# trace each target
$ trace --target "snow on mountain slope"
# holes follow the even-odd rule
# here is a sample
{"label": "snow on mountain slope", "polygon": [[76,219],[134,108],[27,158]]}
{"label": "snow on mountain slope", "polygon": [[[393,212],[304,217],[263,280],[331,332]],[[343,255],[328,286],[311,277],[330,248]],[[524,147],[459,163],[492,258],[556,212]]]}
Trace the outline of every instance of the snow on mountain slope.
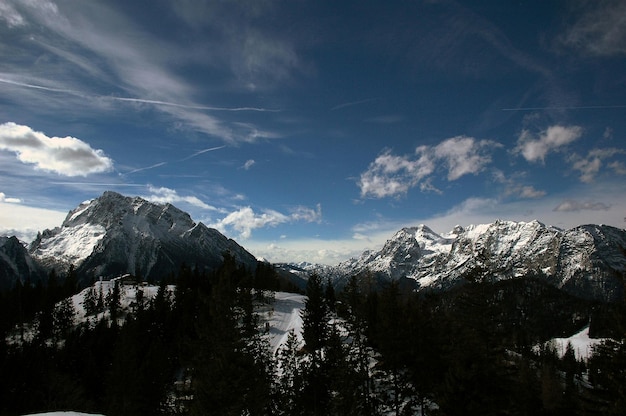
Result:
{"label": "snow on mountain slope", "polygon": [[73,227],[62,227],[53,231],[48,238],[44,238],[32,254],[35,257],[43,259],[59,259],[69,264],[79,265],[83,260],[89,256],[100,241],[104,238],[106,230],[103,226],[95,224],[84,223]]}
{"label": "snow on mountain slope", "polygon": [[44,277],[45,273],[39,266],[30,256],[22,243],[15,236],[9,237],[0,236],[0,290],[12,288],[19,279],[23,283],[27,281],[35,283],[40,279]]}
{"label": "snow on mountain slope", "polygon": [[612,227],[600,225],[585,225],[566,231],[537,222],[498,221],[490,224],[471,225],[464,228],[458,226],[448,234],[440,235],[423,225],[400,229],[378,252],[366,251],[358,258],[354,258],[340,264],[331,271],[324,271],[324,275],[331,275],[340,286],[349,276],[369,273],[380,279],[394,280],[404,278],[414,282],[417,289],[445,290],[468,281],[493,281],[531,275],[544,277],[552,284],[579,296],[596,299],[611,300],[619,299],[624,289],[619,276],[626,272],[626,231]]}
{"label": "snow on mountain slope", "polygon": [[169,204],[155,204],[138,197],[126,197],[114,192],[106,192],[100,197],[83,203],[69,213],[61,226],[41,233],[29,248],[30,255],[49,269],[65,270],[70,264],[74,265],[79,276],[97,277],[101,276],[110,277],[126,273],[140,274],[145,277],[160,278],[179,269],[182,264],[204,268],[213,268],[220,264],[226,251],[234,256],[237,262],[251,269],[256,266],[256,259],[234,241],[200,223],[195,223],[188,214]]}

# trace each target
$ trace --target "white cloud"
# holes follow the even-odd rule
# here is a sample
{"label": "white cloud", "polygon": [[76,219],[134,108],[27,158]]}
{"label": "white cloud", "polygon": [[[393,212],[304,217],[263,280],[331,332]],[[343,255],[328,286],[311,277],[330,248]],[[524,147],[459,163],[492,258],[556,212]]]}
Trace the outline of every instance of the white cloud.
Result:
{"label": "white cloud", "polygon": [[520,183],[520,178],[522,178],[526,175],[523,173],[515,173],[509,178],[501,170],[494,170],[493,175],[494,181],[505,185],[504,196],[514,196],[523,199],[536,199],[544,196],[548,193],[542,190],[537,190],[533,185],[524,185]]}
{"label": "white cloud", "polygon": [[321,221],[321,205],[318,204],[315,209],[300,206],[293,209],[289,215],[273,210],[265,210],[261,213],[256,213],[250,206],[241,208],[227,215],[226,217],[211,225],[217,229],[225,233],[228,228],[231,228],[239,233],[241,238],[246,239],[250,238],[253,230],[268,227],[274,227],[280,224],[302,221],[307,222],[317,222]]}
{"label": "white cloud", "polygon": [[[569,160],[572,164],[573,169],[580,172],[580,181],[587,183],[593,182],[595,178],[600,171],[605,160],[621,154],[626,154],[626,150],[614,148],[606,148],[604,149],[593,149],[589,151],[586,157],[582,157],[576,154],[570,156]],[[619,161],[615,161],[606,165],[610,168],[617,174],[626,174],[626,170],[622,169],[625,167]]]}
{"label": "white cloud", "polygon": [[184,202],[199,208],[216,211],[219,209],[207,204],[195,196],[182,196],[178,194],[176,190],[164,187],[156,187],[149,185],[149,192],[152,193],[144,198],[153,202],[162,204],[166,203],[175,204],[180,202]]}
{"label": "white cloud", "polygon": [[553,211],[560,212],[577,212],[585,210],[596,211],[600,210],[605,211],[610,209],[611,207],[601,202],[597,202],[587,201],[583,202],[571,199],[569,199],[562,202],[557,206],[555,207]]}
{"label": "white cloud", "polygon": [[18,204],[22,202],[19,198],[16,198],[6,197],[5,193],[1,192],[0,193],[0,203],[11,203]]}
{"label": "white cloud", "polygon": [[432,184],[432,175],[440,166],[447,171],[447,180],[452,181],[456,180],[467,174],[478,174],[492,161],[488,150],[501,146],[496,142],[484,140],[479,141],[472,137],[458,136],[445,140],[436,146],[420,146],[416,148],[415,155],[396,156],[387,151],[378,156],[360,176],[359,185],[362,197],[368,197],[381,198],[405,194],[409,189],[419,185],[421,191],[438,191]]}
{"label": "white cloud", "polygon": [[26,126],[9,122],[0,125],[0,150],[14,152],[21,162],[34,165],[38,169],[56,173],[67,176],[86,176],[90,174],[104,172],[111,170],[113,166],[113,161],[104,155],[104,151],[91,148],[90,145],[79,139],[69,136],[61,138],[57,137],[49,137],[41,132],[37,132]]}
{"label": "white cloud", "polygon": [[534,138],[532,134],[527,130],[523,130],[519,137],[517,146],[514,151],[516,153],[521,153],[524,158],[530,162],[540,162],[544,163],[548,153],[555,151],[573,142],[582,136],[582,128],[575,126],[564,127],[566,126],[555,125],[550,127],[539,135],[539,138]]}
{"label": "white cloud", "polygon": [[231,227],[239,233],[241,238],[246,239],[250,238],[252,230],[269,226],[275,226],[289,221],[289,217],[283,214],[273,210],[267,210],[260,214],[254,212],[251,207],[245,207],[231,213],[214,225],[219,230],[224,231],[227,227]]}
{"label": "white cloud", "polygon": [[607,166],[613,170],[616,174],[621,175],[626,175],[626,166],[624,163],[617,161],[608,164]]}
{"label": "white cloud", "polygon": [[533,186],[522,186],[520,190],[519,191],[519,196],[522,198],[529,199],[533,199],[542,197],[546,195],[545,191],[535,189]]}
{"label": "white cloud", "polygon": [[313,222],[319,223],[322,219],[322,215],[321,204],[317,204],[315,209],[303,206],[299,206],[293,209],[289,217],[294,221],[298,221]]}
{"label": "white cloud", "polygon": [[478,174],[485,166],[491,162],[491,157],[483,151],[487,148],[500,146],[494,142],[485,140],[479,141],[473,138],[464,136],[459,136],[445,140],[434,148],[434,154],[436,159],[444,161],[448,169],[448,181],[456,180],[467,174]]}
{"label": "white cloud", "polygon": [[4,20],[10,28],[15,27],[24,26],[26,23],[24,19],[20,13],[9,3],[4,1],[0,1],[0,19]]}
{"label": "white cloud", "polygon": [[248,170],[255,164],[255,161],[251,159],[245,162],[243,166],[243,169]]}

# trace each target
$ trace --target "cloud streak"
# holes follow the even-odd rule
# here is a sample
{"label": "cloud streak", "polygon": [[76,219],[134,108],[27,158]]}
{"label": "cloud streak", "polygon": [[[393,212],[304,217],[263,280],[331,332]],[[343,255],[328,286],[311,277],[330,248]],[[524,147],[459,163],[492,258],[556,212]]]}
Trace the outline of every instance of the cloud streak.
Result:
{"label": "cloud streak", "polygon": [[568,212],[593,211],[607,211],[611,207],[601,202],[597,202],[587,201],[583,202],[576,200],[570,199],[562,202],[552,210],[558,212]]}
{"label": "cloud streak", "polygon": [[[150,35],[134,21],[104,3],[81,3],[70,7],[43,0],[38,2],[8,3],[2,11],[5,19],[10,19],[13,29],[19,24],[21,30],[30,33],[32,42],[22,45],[20,51],[32,55],[32,61],[42,54],[32,46],[37,46],[43,49],[52,62],[47,68],[46,79],[57,80],[59,85],[52,85],[30,81],[34,73],[25,72],[18,59],[5,65],[5,73],[0,75],[0,82],[18,87],[44,92],[69,94],[85,100],[94,106],[102,108],[103,104],[113,102],[152,106],[173,118],[181,128],[186,128],[210,135],[229,143],[236,143],[257,138],[251,133],[259,129],[233,125],[225,118],[205,113],[277,112],[282,110],[252,106],[216,106],[197,103],[202,90],[181,77],[172,67],[173,55],[179,66],[183,67],[191,62],[197,63],[196,57],[191,57],[172,44]],[[258,58],[249,64],[256,70],[265,61]],[[271,42],[259,35],[259,45],[267,47]],[[280,54],[278,47],[270,61],[274,62]],[[110,94],[95,93],[97,88],[108,90]],[[112,21],[118,30],[110,31]],[[23,100],[20,96],[14,94],[14,100]],[[252,55],[262,53],[257,47]],[[43,37],[52,40],[44,42]],[[75,84],[70,87],[65,82]]]}
{"label": "cloud streak", "polygon": [[216,207],[207,204],[195,196],[180,196],[176,190],[164,187],[156,187],[149,185],[147,190],[151,193],[144,198],[148,200],[157,203],[165,204],[166,203],[174,204],[183,202],[205,210],[218,211]]}
{"label": "cloud streak", "polygon": [[34,165],[36,169],[60,174],[66,176],[86,176],[92,174],[110,171],[113,166],[113,161],[105,155],[102,150],[91,148],[89,144],[79,139],[72,137],[48,137],[44,133],[35,131],[29,127],[11,122],[0,124],[0,150],[14,152],[20,162]]}

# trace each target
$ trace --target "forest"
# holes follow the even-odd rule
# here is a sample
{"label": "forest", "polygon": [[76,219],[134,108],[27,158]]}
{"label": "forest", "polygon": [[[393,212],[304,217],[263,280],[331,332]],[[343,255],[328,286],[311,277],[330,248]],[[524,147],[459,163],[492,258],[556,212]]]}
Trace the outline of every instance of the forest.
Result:
{"label": "forest", "polygon": [[[144,300],[139,289],[131,311],[121,309],[119,284],[107,293],[88,292],[82,304],[92,319],[74,326],[72,303],[66,300],[79,290],[72,267],[64,277],[51,272],[46,284],[19,284],[0,295],[0,415],[16,415],[55,410],[72,410],[108,415],[615,415],[626,415],[626,303],[602,304],[574,298],[532,276],[494,283],[471,282],[446,293],[414,293],[391,281],[380,289],[369,274],[353,276],[340,292],[315,273],[308,278],[301,337],[292,332],[276,355],[272,355],[258,309],[272,302],[271,292],[297,290],[282,280],[271,266],[260,262],[253,272],[239,266],[225,253],[223,265],[211,273],[182,265],[177,275],[164,276],[155,297]],[[587,324],[594,336],[607,338],[588,361],[578,361],[571,346],[560,356],[548,339],[572,334]]]}

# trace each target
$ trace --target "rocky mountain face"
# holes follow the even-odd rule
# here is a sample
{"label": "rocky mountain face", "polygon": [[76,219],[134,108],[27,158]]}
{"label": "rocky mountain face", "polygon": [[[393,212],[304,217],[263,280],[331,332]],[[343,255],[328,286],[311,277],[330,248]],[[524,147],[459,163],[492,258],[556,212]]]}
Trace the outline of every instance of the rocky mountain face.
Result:
{"label": "rocky mountain face", "polygon": [[440,235],[423,225],[399,230],[378,252],[365,252],[358,258],[354,258],[340,264],[331,271],[321,269],[320,274],[331,275],[339,287],[351,276],[367,273],[379,281],[398,280],[411,284],[418,290],[446,290],[468,282],[477,281],[495,281],[526,276],[537,277],[569,293],[583,298],[613,301],[623,298],[626,272],[626,230],[602,225],[584,225],[568,230],[547,226],[537,221],[529,222],[497,221],[491,224],[456,227],[450,234]]}
{"label": "rocky mountain face", "polygon": [[21,242],[15,237],[0,237],[0,290],[12,288],[18,280],[27,281],[34,283],[45,276],[45,272],[30,256],[27,250]]}
{"label": "rocky mountain face", "polygon": [[211,269],[220,265],[223,259],[222,254],[228,252],[240,263],[252,269],[256,268],[256,258],[242,247],[216,230],[207,227],[203,224],[194,222],[189,215],[170,204],[155,204],[138,197],[126,197],[113,192],[105,192],[101,197],[83,203],[69,213],[61,226],[41,233],[31,244],[28,251],[35,260],[47,269],[66,270],[72,263],[78,275],[88,279],[117,276],[124,273],[138,274],[147,279],[154,278],[158,279],[171,273],[176,273],[183,263],[191,267]]}

